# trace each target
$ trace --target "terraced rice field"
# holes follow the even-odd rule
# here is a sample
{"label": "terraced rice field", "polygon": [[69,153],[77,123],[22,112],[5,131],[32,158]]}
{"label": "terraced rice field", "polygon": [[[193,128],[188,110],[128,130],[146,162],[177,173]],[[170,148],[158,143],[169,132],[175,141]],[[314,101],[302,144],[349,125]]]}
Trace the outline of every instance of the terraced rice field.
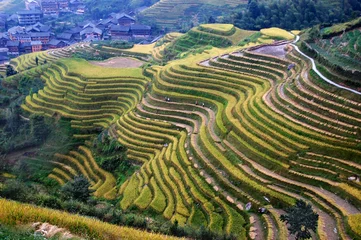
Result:
{"label": "terraced rice field", "polygon": [[42,73],[42,78],[46,84],[45,88],[41,90],[37,93],[27,97],[25,103],[22,108],[30,112],[43,114],[50,117],[57,116],[61,116],[72,119],[72,127],[83,132],[76,137],[88,139],[92,136],[92,130],[99,128],[107,128],[119,118],[123,114],[133,109],[141,98],[146,84],[148,81],[142,74],[140,69],[118,69],[98,67],[86,62],[85,60],[70,60],[61,60],[56,63],[49,66],[46,71]]}
{"label": "terraced rice field", "polygon": [[[281,59],[249,51],[243,51],[210,59],[194,65],[182,61],[146,70],[153,78],[152,91],[144,97],[136,112],[122,118],[117,123],[114,133],[127,148],[132,159],[144,162],[143,168],[122,186],[123,199],[120,206],[124,209],[136,204],[140,209],[150,208],[162,213],[167,218],[193,224],[206,223],[213,231],[235,231],[233,212],[239,211],[238,222],[246,223],[250,215],[240,211],[248,201],[255,208],[266,205],[271,209],[269,218],[254,220],[266,222],[283,240],[288,238],[287,228],[278,220],[283,208],[294,203],[295,199],[302,198],[312,203],[320,216],[320,223],[317,234],[322,239],[347,238],[343,216],[351,216],[360,212],[359,184],[347,180],[348,176],[360,173],[358,162],[361,153],[357,146],[359,142],[360,98],[346,99],[325,89],[329,87],[308,74],[309,64],[290,48],[287,59]],[[201,213],[189,206],[189,201],[201,207]],[[295,62],[296,67],[289,72],[286,67]],[[174,128],[181,130],[180,136],[174,132]],[[241,230],[239,238],[245,238]],[[216,208],[224,208],[217,213]],[[167,135],[164,129],[169,129]]]}
{"label": "terraced rice field", "polygon": [[193,11],[195,13],[199,12],[195,9],[205,6],[217,8],[218,7],[222,7],[226,8],[238,6],[247,4],[247,1],[241,0],[242,1],[232,0],[221,1],[209,0],[202,0],[198,1],[190,0],[161,0],[144,11],[142,12],[140,17],[144,20],[150,19],[158,25],[165,28],[172,29],[176,29],[180,27],[183,19],[185,15],[185,12],[189,12]]}
{"label": "terraced rice field", "polygon": [[[92,128],[109,128],[109,134],[128,148],[127,158],[143,165],[118,189],[114,188],[113,179],[96,166],[87,147],[80,147],[78,151],[56,156],[54,169],[52,177],[64,182],[72,176],[80,172],[89,178],[98,195],[110,198],[122,196],[119,207],[125,210],[136,206],[140,211],[152,210],[173,221],[177,220],[181,225],[187,223],[194,226],[206,226],[216,232],[234,233],[242,240],[250,236],[254,239],[290,239],[289,233],[286,227],[279,219],[285,208],[294,204],[295,200],[301,198],[311,203],[320,216],[317,234],[319,239],[349,239],[361,236],[358,222],[361,203],[361,187],[359,182],[349,181],[348,177],[361,174],[360,124],[361,120],[361,98],[355,94],[343,92],[322,81],[310,70],[311,64],[286,43],[281,43],[287,54],[283,59],[255,51],[254,48],[238,50],[225,54],[215,54],[211,51],[171,62],[164,66],[153,66],[144,70],[143,75],[140,69],[128,71],[128,76],[124,70],[109,70],[102,72],[98,69],[86,71],[87,62],[60,61],[50,66],[43,76],[46,83],[44,90],[27,98],[23,109],[51,116],[61,115],[72,119],[73,127],[89,131],[78,137],[90,139]],[[266,206],[271,213],[262,216],[257,214],[258,207]],[[250,212],[244,211],[247,203],[253,204]],[[291,63],[294,67],[288,70]]]}
{"label": "terraced rice field", "polygon": [[38,52],[22,55],[10,61],[10,65],[12,65],[16,71],[20,72],[23,71],[30,69],[36,66],[36,56],[38,59],[38,64],[42,66],[45,62],[50,63],[62,58],[66,58],[70,57],[72,53],[73,53],[80,50],[85,52],[88,47],[89,49],[89,44],[83,43],[79,43],[63,48]]}
{"label": "terraced rice field", "polygon": [[181,58],[198,53],[202,48],[207,50],[212,47],[224,48],[233,46],[238,44],[241,40],[250,36],[255,32],[251,31],[248,31],[237,28],[232,25],[228,24],[203,24],[199,26],[194,28],[193,28],[185,34],[173,40],[165,46],[161,52],[164,55],[170,54],[175,56],[177,58]]}

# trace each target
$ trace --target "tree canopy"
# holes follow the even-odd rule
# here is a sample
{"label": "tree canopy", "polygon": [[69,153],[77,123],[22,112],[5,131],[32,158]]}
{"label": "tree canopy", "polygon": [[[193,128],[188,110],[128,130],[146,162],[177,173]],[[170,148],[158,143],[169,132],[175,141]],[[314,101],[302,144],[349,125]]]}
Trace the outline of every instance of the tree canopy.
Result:
{"label": "tree canopy", "polygon": [[311,205],[302,200],[297,200],[295,206],[286,209],[286,214],[280,216],[281,221],[285,222],[289,225],[288,229],[290,233],[295,235],[297,239],[308,239],[312,237],[310,230],[314,232],[316,231],[318,225],[318,221],[319,215],[314,212]]}
{"label": "tree canopy", "polygon": [[325,1],[303,0],[284,1],[274,0],[267,1],[261,0],[250,0],[246,9],[245,10],[241,10],[234,16],[234,24],[238,27],[244,29],[258,30],[263,28],[278,27],[289,30],[302,29],[322,23],[333,23],[346,21],[353,17],[360,15],[361,7],[361,1],[355,0],[345,0],[343,4],[325,4]]}

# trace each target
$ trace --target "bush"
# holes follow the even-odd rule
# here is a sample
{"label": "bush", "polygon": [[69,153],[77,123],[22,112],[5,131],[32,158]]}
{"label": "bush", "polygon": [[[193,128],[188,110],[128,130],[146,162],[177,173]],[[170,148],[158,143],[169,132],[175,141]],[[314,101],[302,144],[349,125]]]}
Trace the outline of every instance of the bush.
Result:
{"label": "bush", "polygon": [[78,200],[84,202],[88,200],[90,196],[93,191],[89,189],[91,185],[88,180],[88,179],[83,176],[75,176],[73,180],[68,182],[62,187],[61,191],[66,199]]}
{"label": "bush", "polygon": [[20,201],[26,201],[30,190],[24,183],[17,180],[9,180],[7,181],[6,181],[0,192],[0,195],[1,197],[15,200]]}

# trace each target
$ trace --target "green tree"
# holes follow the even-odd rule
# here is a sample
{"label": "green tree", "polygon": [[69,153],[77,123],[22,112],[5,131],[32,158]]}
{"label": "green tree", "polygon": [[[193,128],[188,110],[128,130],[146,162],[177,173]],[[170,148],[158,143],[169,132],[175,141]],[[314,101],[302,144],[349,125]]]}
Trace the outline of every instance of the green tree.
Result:
{"label": "green tree", "polygon": [[88,179],[81,175],[79,176],[75,176],[74,179],[65,184],[62,188],[61,191],[65,197],[65,198],[70,199],[82,201],[84,202],[88,200],[90,196],[93,191],[88,188],[91,186],[88,180]]}
{"label": "green tree", "polygon": [[281,221],[285,222],[289,225],[288,229],[290,233],[295,235],[297,239],[308,239],[312,237],[310,230],[314,232],[316,231],[318,225],[318,221],[319,215],[314,212],[311,205],[302,200],[297,200],[295,206],[291,207],[287,209],[285,214],[280,217]]}
{"label": "green tree", "polygon": [[260,15],[260,11],[259,6],[257,0],[253,0],[249,3],[248,8],[248,9],[250,13],[252,18],[256,18]]}
{"label": "green tree", "polygon": [[39,60],[37,56],[36,56],[35,60],[37,67],[39,64]]}
{"label": "green tree", "polygon": [[45,120],[44,116],[33,114],[30,117],[30,129],[31,134],[34,138],[36,142],[40,143],[44,141],[47,137],[50,131],[49,127],[48,126],[45,122]]}
{"label": "green tree", "polygon": [[6,72],[6,76],[11,76],[17,74],[17,70],[16,72],[11,65],[7,65]]}

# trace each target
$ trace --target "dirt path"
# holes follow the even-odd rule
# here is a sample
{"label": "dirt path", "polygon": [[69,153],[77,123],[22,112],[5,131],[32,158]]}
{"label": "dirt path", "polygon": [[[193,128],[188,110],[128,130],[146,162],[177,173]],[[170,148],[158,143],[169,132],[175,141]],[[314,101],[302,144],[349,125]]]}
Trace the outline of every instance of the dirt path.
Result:
{"label": "dirt path", "polygon": [[91,61],[90,63],[98,66],[112,68],[137,68],[143,65],[143,62],[133,58],[119,57],[115,57],[117,58],[112,58],[105,61]]}

